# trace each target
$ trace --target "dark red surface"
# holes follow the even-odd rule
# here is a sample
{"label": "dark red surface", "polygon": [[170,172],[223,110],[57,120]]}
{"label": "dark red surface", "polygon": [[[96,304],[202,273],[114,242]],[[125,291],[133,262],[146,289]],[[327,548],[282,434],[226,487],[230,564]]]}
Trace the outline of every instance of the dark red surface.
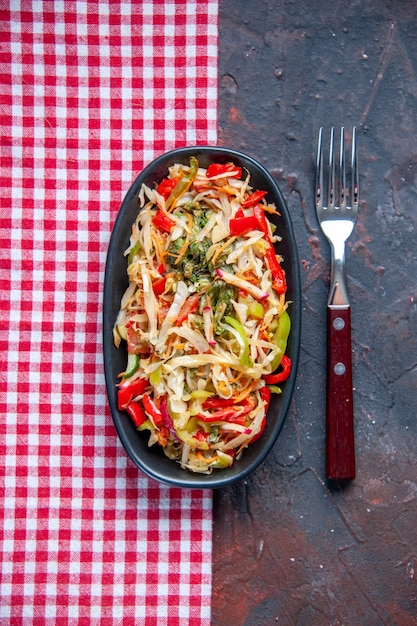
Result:
{"label": "dark red surface", "polygon": [[[330,480],[346,481],[355,478],[354,420],[354,414],[352,380],[351,316],[350,307],[338,308],[327,306],[327,344],[328,348],[327,361],[326,416],[326,478]],[[338,369],[342,367],[342,372]]]}
{"label": "dark red surface", "polygon": [[[342,626],[413,625],[417,623],[417,262],[416,241],[417,209],[417,2],[405,0],[359,2],[220,0],[219,143],[248,152],[268,168],[278,181],[292,214],[302,270],[303,296],[302,352],[292,409],[275,447],[262,466],[245,481],[215,492],[213,626]],[[356,459],[356,478],[346,488],[335,488],[325,481],[326,317],[330,250],[318,228],[314,207],[314,170],[318,128],[358,126],[358,137],[361,202],[358,221],[347,247],[347,269],[351,306]]]}

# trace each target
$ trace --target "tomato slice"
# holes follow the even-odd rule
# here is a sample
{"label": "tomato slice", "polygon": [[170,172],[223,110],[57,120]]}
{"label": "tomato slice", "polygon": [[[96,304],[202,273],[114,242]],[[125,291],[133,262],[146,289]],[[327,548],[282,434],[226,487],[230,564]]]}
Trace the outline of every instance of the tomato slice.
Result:
{"label": "tomato slice", "polygon": [[217,163],[213,163],[209,165],[206,171],[206,175],[208,179],[217,178],[222,176],[226,177],[241,178],[242,174],[242,169],[231,162],[223,164]]}
{"label": "tomato slice", "polygon": [[193,313],[197,310],[200,298],[200,294],[196,293],[187,298],[180,311],[175,325],[180,326],[187,319],[189,315]]}
{"label": "tomato slice", "polygon": [[157,191],[166,201],[172,191],[175,187],[179,180],[179,178],[167,179],[169,178],[164,178],[160,183],[157,188]]}
{"label": "tomato slice", "polygon": [[161,210],[158,210],[154,217],[153,216],[152,222],[156,228],[160,230],[169,233],[174,225],[175,227],[175,221],[172,219]]}

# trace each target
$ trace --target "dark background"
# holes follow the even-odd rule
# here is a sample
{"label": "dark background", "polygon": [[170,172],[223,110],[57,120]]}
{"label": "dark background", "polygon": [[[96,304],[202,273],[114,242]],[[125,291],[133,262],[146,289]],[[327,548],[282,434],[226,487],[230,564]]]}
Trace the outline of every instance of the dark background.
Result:
{"label": "dark background", "polygon": [[[417,1],[346,1],[220,0],[219,81],[219,144],[244,151],[263,163],[277,179],[291,212],[299,253],[303,297],[302,350],[292,408],[274,449],[259,469],[244,481],[214,493],[214,571],[212,626],[260,626],[279,625],[316,626],[409,625],[417,623],[417,474],[416,449],[417,419],[417,255],[416,250],[417,178]],[[314,209],[314,180],[317,133],[324,125],[326,142],[332,125],[346,127],[348,146],[353,125],[358,127],[360,178],[360,216],[347,246],[347,269],[352,310],[353,365],[357,478],[347,488],[334,489],[325,483],[325,427],[326,307],[329,273],[329,246],[317,227]]]}

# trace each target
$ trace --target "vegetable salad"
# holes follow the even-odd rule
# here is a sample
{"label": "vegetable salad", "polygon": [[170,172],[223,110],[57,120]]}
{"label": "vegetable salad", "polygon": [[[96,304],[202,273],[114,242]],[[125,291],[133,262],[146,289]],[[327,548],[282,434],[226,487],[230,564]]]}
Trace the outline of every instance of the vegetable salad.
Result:
{"label": "vegetable salad", "polygon": [[169,458],[179,462],[182,468],[195,472],[206,473],[231,466],[247,446],[259,438],[264,430],[271,393],[281,393],[280,384],[289,377],[292,362],[285,353],[290,326],[286,297],[286,278],[273,244],[281,240],[267,215],[277,213],[275,206],[268,203],[267,192],[251,188],[249,174],[233,163],[212,163],[207,169],[200,167],[196,158],[191,156],[189,165],[175,164],[169,169],[165,178],[153,187],[142,185],[139,195],[141,209],[133,226],[127,256],[129,285],[123,296],[114,329],[114,340],[117,347],[124,341],[127,347],[127,364],[118,384],[118,406],[129,413],[139,431],[149,431],[149,445],[159,444]]}

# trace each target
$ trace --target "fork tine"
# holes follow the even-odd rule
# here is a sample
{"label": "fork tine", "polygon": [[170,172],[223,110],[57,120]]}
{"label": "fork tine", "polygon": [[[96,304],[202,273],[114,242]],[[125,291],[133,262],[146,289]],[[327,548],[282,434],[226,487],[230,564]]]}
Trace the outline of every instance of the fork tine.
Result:
{"label": "fork tine", "polygon": [[316,174],[315,189],[316,199],[316,209],[321,210],[323,207],[323,161],[322,140],[322,136],[323,128],[319,128],[318,147],[317,151]]}
{"label": "fork tine", "polygon": [[356,134],[356,127],[354,127],[352,137],[352,159],[351,163],[352,173],[352,197],[351,202],[353,210],[358,210],[359,194],[359,186],[358,163],[357,147]]}
{"label": "fork tine", "polygon": [[345,146],[344,131],[344,127],[342,127],[340,137],[340,159],[339,163],[340,179],[340,183],[339,200],[341,209],[345,209],[347,200],[346,199],[346,179],[345,156]]}
{"label": "fork tine", "polygon": [[329,158],[329,172],[328,195],[328,199],[327,208],[331,209],[335,207],[335,172],[334,149],[334,126],[331,129],[330,143]]}

